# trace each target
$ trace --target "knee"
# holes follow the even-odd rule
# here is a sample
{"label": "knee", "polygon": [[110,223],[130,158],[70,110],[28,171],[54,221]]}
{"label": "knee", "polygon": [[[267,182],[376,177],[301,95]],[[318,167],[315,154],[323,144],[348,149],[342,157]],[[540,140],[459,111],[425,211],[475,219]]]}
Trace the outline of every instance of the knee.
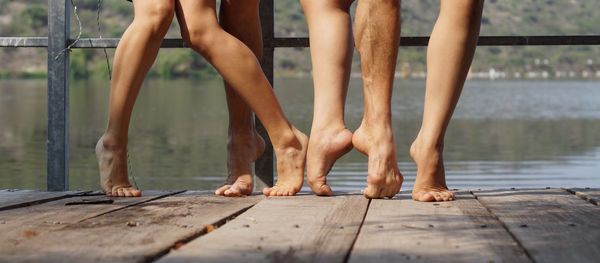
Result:
{"label": "knee", "polygon": [[184,40],[187,44],[198,52],[202,55],[206,57],[210,54],[213,47],[217,44],[219,36],[222,32],[221,28],[214,27],[193,27],[182,30],[182,36]]}
{"label": "knee", "polygon": [[161,32],[166,32],[171,24],[174,16],[175,8],[173,1],[167,0],[160,1],[154,1],[153,3],[137,13],[135,18],[135,22],[142,24],[147,27],[149,27],[152,31],[156,33]]}

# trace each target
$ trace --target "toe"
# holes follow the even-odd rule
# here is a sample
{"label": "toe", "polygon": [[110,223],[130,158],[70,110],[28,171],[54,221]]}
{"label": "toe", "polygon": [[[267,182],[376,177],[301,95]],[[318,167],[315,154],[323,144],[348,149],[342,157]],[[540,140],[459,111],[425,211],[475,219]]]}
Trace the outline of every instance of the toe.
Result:
{"label": "toe", "polygon": [[229,189],[232,186],[230,185],[224,185],[222,186],[215,191],[215,195],[224,195],[225,191]]}
{"label": "toe", "polygon": [[377,187],[370,185],[369,185],[364,189],[363,194],[366,198],[372,199],[375,198],[380,198],[380,194],[381,190]]}
{"label": "toe", "polygon": [[124,189],[122,188],[118,188],[117,191],[117,196],[119,197],[123,197],[125,196]]}
{"label": "toe", "polygon": [[127,188],[128,189],[124,189],[123,192],[126,198],[127,197],[133,197],[133,195],[131,189]]}
{"label": "toe", "polygon": [[142,196],[142,192],[140,190],[134,189],[133,188],[132,194],[133,192],[133,197],[140,197]]}
{"label": "toe", "polygon": [[432,192],[432,194],[437,202],[443,201],[444,199],[444,198],[441,193],[437,192]]}
{"label": "toe", "polygon": [[272,191],[272,188],[264,188],[263,191],[263,195],[267,196],[271,196],[270,195]]}
{"label": "toe", "polygon": [[415,201],[426,202],[430,202],[435,201],[435,197],[430,193],[428,192],[422,191],[415,194],[413,194],[413,198]]}
{"label": "toe", "polygon": [[224,192],[225,196],[232,197],[237,197],[241,196],[241,193],[240,188],[234,185],[229,188],[229,189]]}

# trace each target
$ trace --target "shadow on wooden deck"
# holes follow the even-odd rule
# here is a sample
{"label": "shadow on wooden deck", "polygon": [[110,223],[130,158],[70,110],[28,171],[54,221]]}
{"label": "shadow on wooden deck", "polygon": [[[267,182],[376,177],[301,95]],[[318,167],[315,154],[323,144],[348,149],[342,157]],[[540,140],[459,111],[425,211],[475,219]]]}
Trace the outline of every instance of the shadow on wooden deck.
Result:
{"label": "shadow on wooden deck", "polygon": [[295,197],[265,198],[259,195],[243,198],[214,197],[210,192],[186,191],[145,191],[141,198],[109,198],[94,192],[44,192],[0,190],[0,262],[199,262],[569,262],[597,262],[600,254],[600,209],[597,205],[600,189],[513,189],[506,190],[458,191],[457,201],[442,203],[421,203],[412,201],[408,192],[388,200],[368,200],[357,194],[339,193],[334,197],[317,197],[305,192]]}

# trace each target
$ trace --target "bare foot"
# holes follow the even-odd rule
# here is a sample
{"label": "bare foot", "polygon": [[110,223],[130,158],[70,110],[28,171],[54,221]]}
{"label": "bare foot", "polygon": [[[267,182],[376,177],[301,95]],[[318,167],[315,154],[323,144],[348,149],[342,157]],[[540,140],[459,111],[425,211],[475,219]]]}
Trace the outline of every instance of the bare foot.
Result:
{"label": "bare foot", "polygon": [[398,165],[396,159],[396,151],[391,128],[379,128],[369,127],[363,123],[355,132],[352,138],[353,145],[360,152],[368,156],[368,171],[367,186],[363,191],[363,195],[368,198],[393,198],[399,191],[403,181],[403,177],[399,171]]}
{"label": "bare foot", "polygon": [[291,196],[296,194],[301,189],[304,178],[304,171],[306,160],[306,156],[308,145],[308,140],[307,136],[293,127],[293,138],[290,138],[280,145],[274,146],[274,150],[277,161],[277,183],[272,187],[263,189],[263,194],[267,196]]}
{"label": "bare foot", "polygon": [[333,194],[329,185],[327,185],[326,177],[336,160],[348,152],[352,149],[352,133],[347,129],[343,127],[336,130],[327,130],[313,131],[309,140],[307,159],[307,177],[308,183],[314,193],[320,196],[330,196]]}
{"label": "bare foot", "polygon": [[230,135],[227,147],[227,161],[228,177],[224,185],[217,189],[214,194],[231,197],[238,197],[251,195],[253,190],[253,178],[252,165],[263,153],[265,149],[265,142],[259,134],[255,132],[250,136],[242,136]]}
{"label": "bare foot", "polygon": [[414,160],[417,166],[417,174],[412,194],[413,199],[417,201],[427,202],[444,201],[451,201],[455,199],[454,194],[448,190],[445,180],[445,174],[442,151],[443,151],[443,147],[429,147],[421,143],[418,136],[411,146],[410,151],[411,158]]}
{"label": "bare foot", "polygon": [[105,136],[102,136],[97,143],[95,151],[99,166],[100,180],[101,187],[107,196],[124,197],[137,197],[141,196],[141,191],[132,187],[129,181],[127,172],[128,168],[127,161],[127,154],[126,147],[119,147],[108,142]]}

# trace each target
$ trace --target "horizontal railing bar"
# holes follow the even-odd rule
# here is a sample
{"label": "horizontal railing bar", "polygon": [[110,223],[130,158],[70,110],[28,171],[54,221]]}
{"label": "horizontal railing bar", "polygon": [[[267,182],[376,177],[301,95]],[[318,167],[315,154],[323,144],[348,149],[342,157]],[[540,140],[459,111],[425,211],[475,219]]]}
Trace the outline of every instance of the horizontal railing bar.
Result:
{"label": "horizontal railing bar", "polygon": [[0,37],[0,47],[47,47],[48,45],[48,38],[46,37]]}
{"label": "horizontal railing bar", "polygon": [[[535,46],[539,45],[552,46],[583,45],[600,45],[600,35],[566,35],[562,36],[480,36],[478,43],[479,46]],[[0,47],[47,47],[48,41],[46,37],[0,37]],[[120,40],[119,38],[83,38],[76,42],[73,48],[115,48]],[[292,38],[285,37],[283,38],[274,38],[271,43],[267,42],[263,44],[268,48],[309,47],[309,39],[304,37]],[[430,37],[422,36],[415,37],[402,37],[400,42],[402,46],[427,46]],[[169,38],[162,41],[161,48],[180,48],[187,47],[187,44],[181,39]]]}

